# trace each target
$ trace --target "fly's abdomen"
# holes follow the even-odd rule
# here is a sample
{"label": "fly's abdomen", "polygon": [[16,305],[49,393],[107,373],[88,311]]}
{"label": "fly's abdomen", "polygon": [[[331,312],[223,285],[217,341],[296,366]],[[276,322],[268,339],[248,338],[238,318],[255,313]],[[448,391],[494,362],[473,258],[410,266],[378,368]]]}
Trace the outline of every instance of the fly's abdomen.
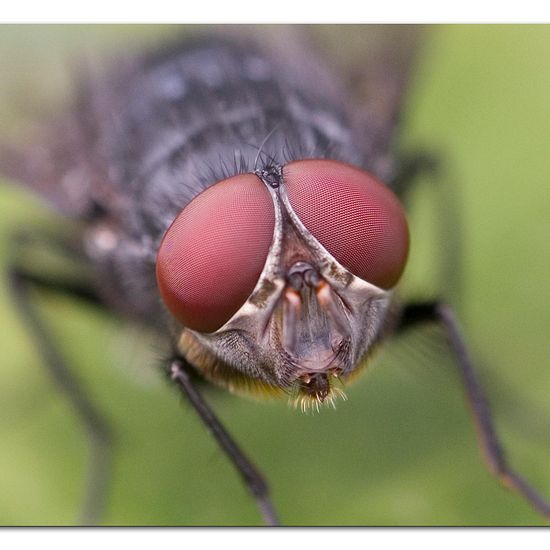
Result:
{"label": "fly's abdomen", "polygon": [[135,215],[144,217],[146,224],[160,232],[164,231],[184,205],[203,189],[219,180],[239,173],[250,172],[266,163],[283,163],[301,158],[330,157],[357,163],[360,156],[353,143],[349,121],[342,104],[319,93],[312,97],[306,95],[311,83],[305,85],[285,73],[283,63],[251,48],[222,41],[207,41],[195,46],[174,51],[144,64],[143,71],[128,85],[126,98],[111,140],[115,147],[113,159],[119,186],[129,187],[139,197],[142,210]]}

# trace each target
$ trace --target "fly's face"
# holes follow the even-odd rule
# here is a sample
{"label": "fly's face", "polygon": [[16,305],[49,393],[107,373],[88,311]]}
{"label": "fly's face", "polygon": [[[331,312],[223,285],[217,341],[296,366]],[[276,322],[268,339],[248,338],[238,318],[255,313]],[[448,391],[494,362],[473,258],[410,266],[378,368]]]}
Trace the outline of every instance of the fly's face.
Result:
{"label": "fly's face", "polygon": [[253,174],[241,174],[216,183],[200,194],[183,209],[164,236],[157,257],[157,279],[161,295],[170,312],[184,326],[179,339],[180,351],[208,378],[231,389],[263,391],[269,393],[289,393],[303,405],[322,402],[341,390],[333,386],[335,380],[345,381],[376,342],[386,315],[392,290],[404,268],[408,251],[408,229],[401,205],[389,189],[363,170],[335,161],[313,159],[292,162],[284,166],[267,166]]}

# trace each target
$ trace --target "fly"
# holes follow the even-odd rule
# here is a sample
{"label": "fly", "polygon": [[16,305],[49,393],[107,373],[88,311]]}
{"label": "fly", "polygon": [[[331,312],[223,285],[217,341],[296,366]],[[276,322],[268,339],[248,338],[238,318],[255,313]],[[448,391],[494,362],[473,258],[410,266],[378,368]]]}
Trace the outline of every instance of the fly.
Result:
{"label": "fly", "polygon": [[[74,109],[48,129],[48,138],[41,147],[6,151],[1,159],[5,173],[14,180],[21,180],[82,225],[78,255],[93,275],[93,285],[56,283],[15,263],[9,273],[16,306],[44,353],[45,362],[73,405],[102,456],[107,457],[112,441],[107,423],[71,373],[37,317],[28,295],[31,286],[48,287],[80,296],[170,334],[172,356],[162,368],[194,408],[247,485],[266,524],[278,524],[265,479],[214,414],[196,383],[198,377],[235,393],[282,398],[304,410],[335,402],[364,369],[376,348],[391,335],[421,324],[438,323],[445,331],[472,410],[482,450],[492,472],[548,518],[550,507],[505,461],[484,395],[452,309],[445,302],[401,303],[394,292],[407,263],[410,232],[402,202],[423,163],[421,158],[409,164],[401,161],[394,148],[397,119],[414,52],[407,29],[394,35],[404,43],[367,63],[364,83],[369,93],[359,101],[348,85],[309,50],[286,52],[270,43],[209,36],[176,45],[121,66],[108,78],[83,84]],[[101,459],[93,463],[83,522],[98,522],[105,501],[110,463]]]}

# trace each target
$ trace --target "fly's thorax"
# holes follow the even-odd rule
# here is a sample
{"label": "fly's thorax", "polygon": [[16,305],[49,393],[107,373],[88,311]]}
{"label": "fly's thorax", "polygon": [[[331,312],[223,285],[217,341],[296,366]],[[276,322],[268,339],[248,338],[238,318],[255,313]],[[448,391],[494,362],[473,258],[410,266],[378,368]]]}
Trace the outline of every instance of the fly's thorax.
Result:
{"label": "fly's thorax", "polygon": [[[363,358],[369,353],[380,336],[392,294],[391,288],[384,289],[355,275],[335,258],[310,231],[292,204],[292,190],[285,180],[285,167],[279,167],[279,177],[274,177],[278,170],[264,170],[256,173],[269,193],[273,208],[273,229],[272,238],[263,268],[252,291],[242,306],[221,327],[209,332],[184,327],[179,338],[179,350],[210,380],[236,391],[290,395],[296,401],[303,404],[330,401],[340,390],[335,385],[350,378]],[[223,294],[223,280],[219,289]]]}

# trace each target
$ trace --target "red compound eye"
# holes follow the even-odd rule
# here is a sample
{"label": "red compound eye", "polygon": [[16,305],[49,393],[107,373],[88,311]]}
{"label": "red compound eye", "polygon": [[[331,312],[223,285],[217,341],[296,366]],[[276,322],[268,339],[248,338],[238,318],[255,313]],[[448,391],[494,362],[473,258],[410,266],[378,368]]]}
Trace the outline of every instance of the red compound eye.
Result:
{"label": "red compound eye", "polygon": [[290,163],[284,169],[283,175],[288,196],[292,207],[306,228],[338,262],[356,276],[381,288],[388,289],[396,284],[404,269],[408,253],[409,237],[406,219],[401,205],[391,190],[365,171],[336,161],[318,160],[304,160]]}
{"label": "red compound eye", "polygon": [[200,194],[183,209],[167,231],[159,248],[156,270],[158,284],[162,298],[173,315],[187,327],[202,332],[213,332],[231,318],[246,301],[252,292],[263,269],[273,237],[274,225],[274,210],[270,193],[257,177],[251,174],[245,174],[223,180],[210,187]]}

